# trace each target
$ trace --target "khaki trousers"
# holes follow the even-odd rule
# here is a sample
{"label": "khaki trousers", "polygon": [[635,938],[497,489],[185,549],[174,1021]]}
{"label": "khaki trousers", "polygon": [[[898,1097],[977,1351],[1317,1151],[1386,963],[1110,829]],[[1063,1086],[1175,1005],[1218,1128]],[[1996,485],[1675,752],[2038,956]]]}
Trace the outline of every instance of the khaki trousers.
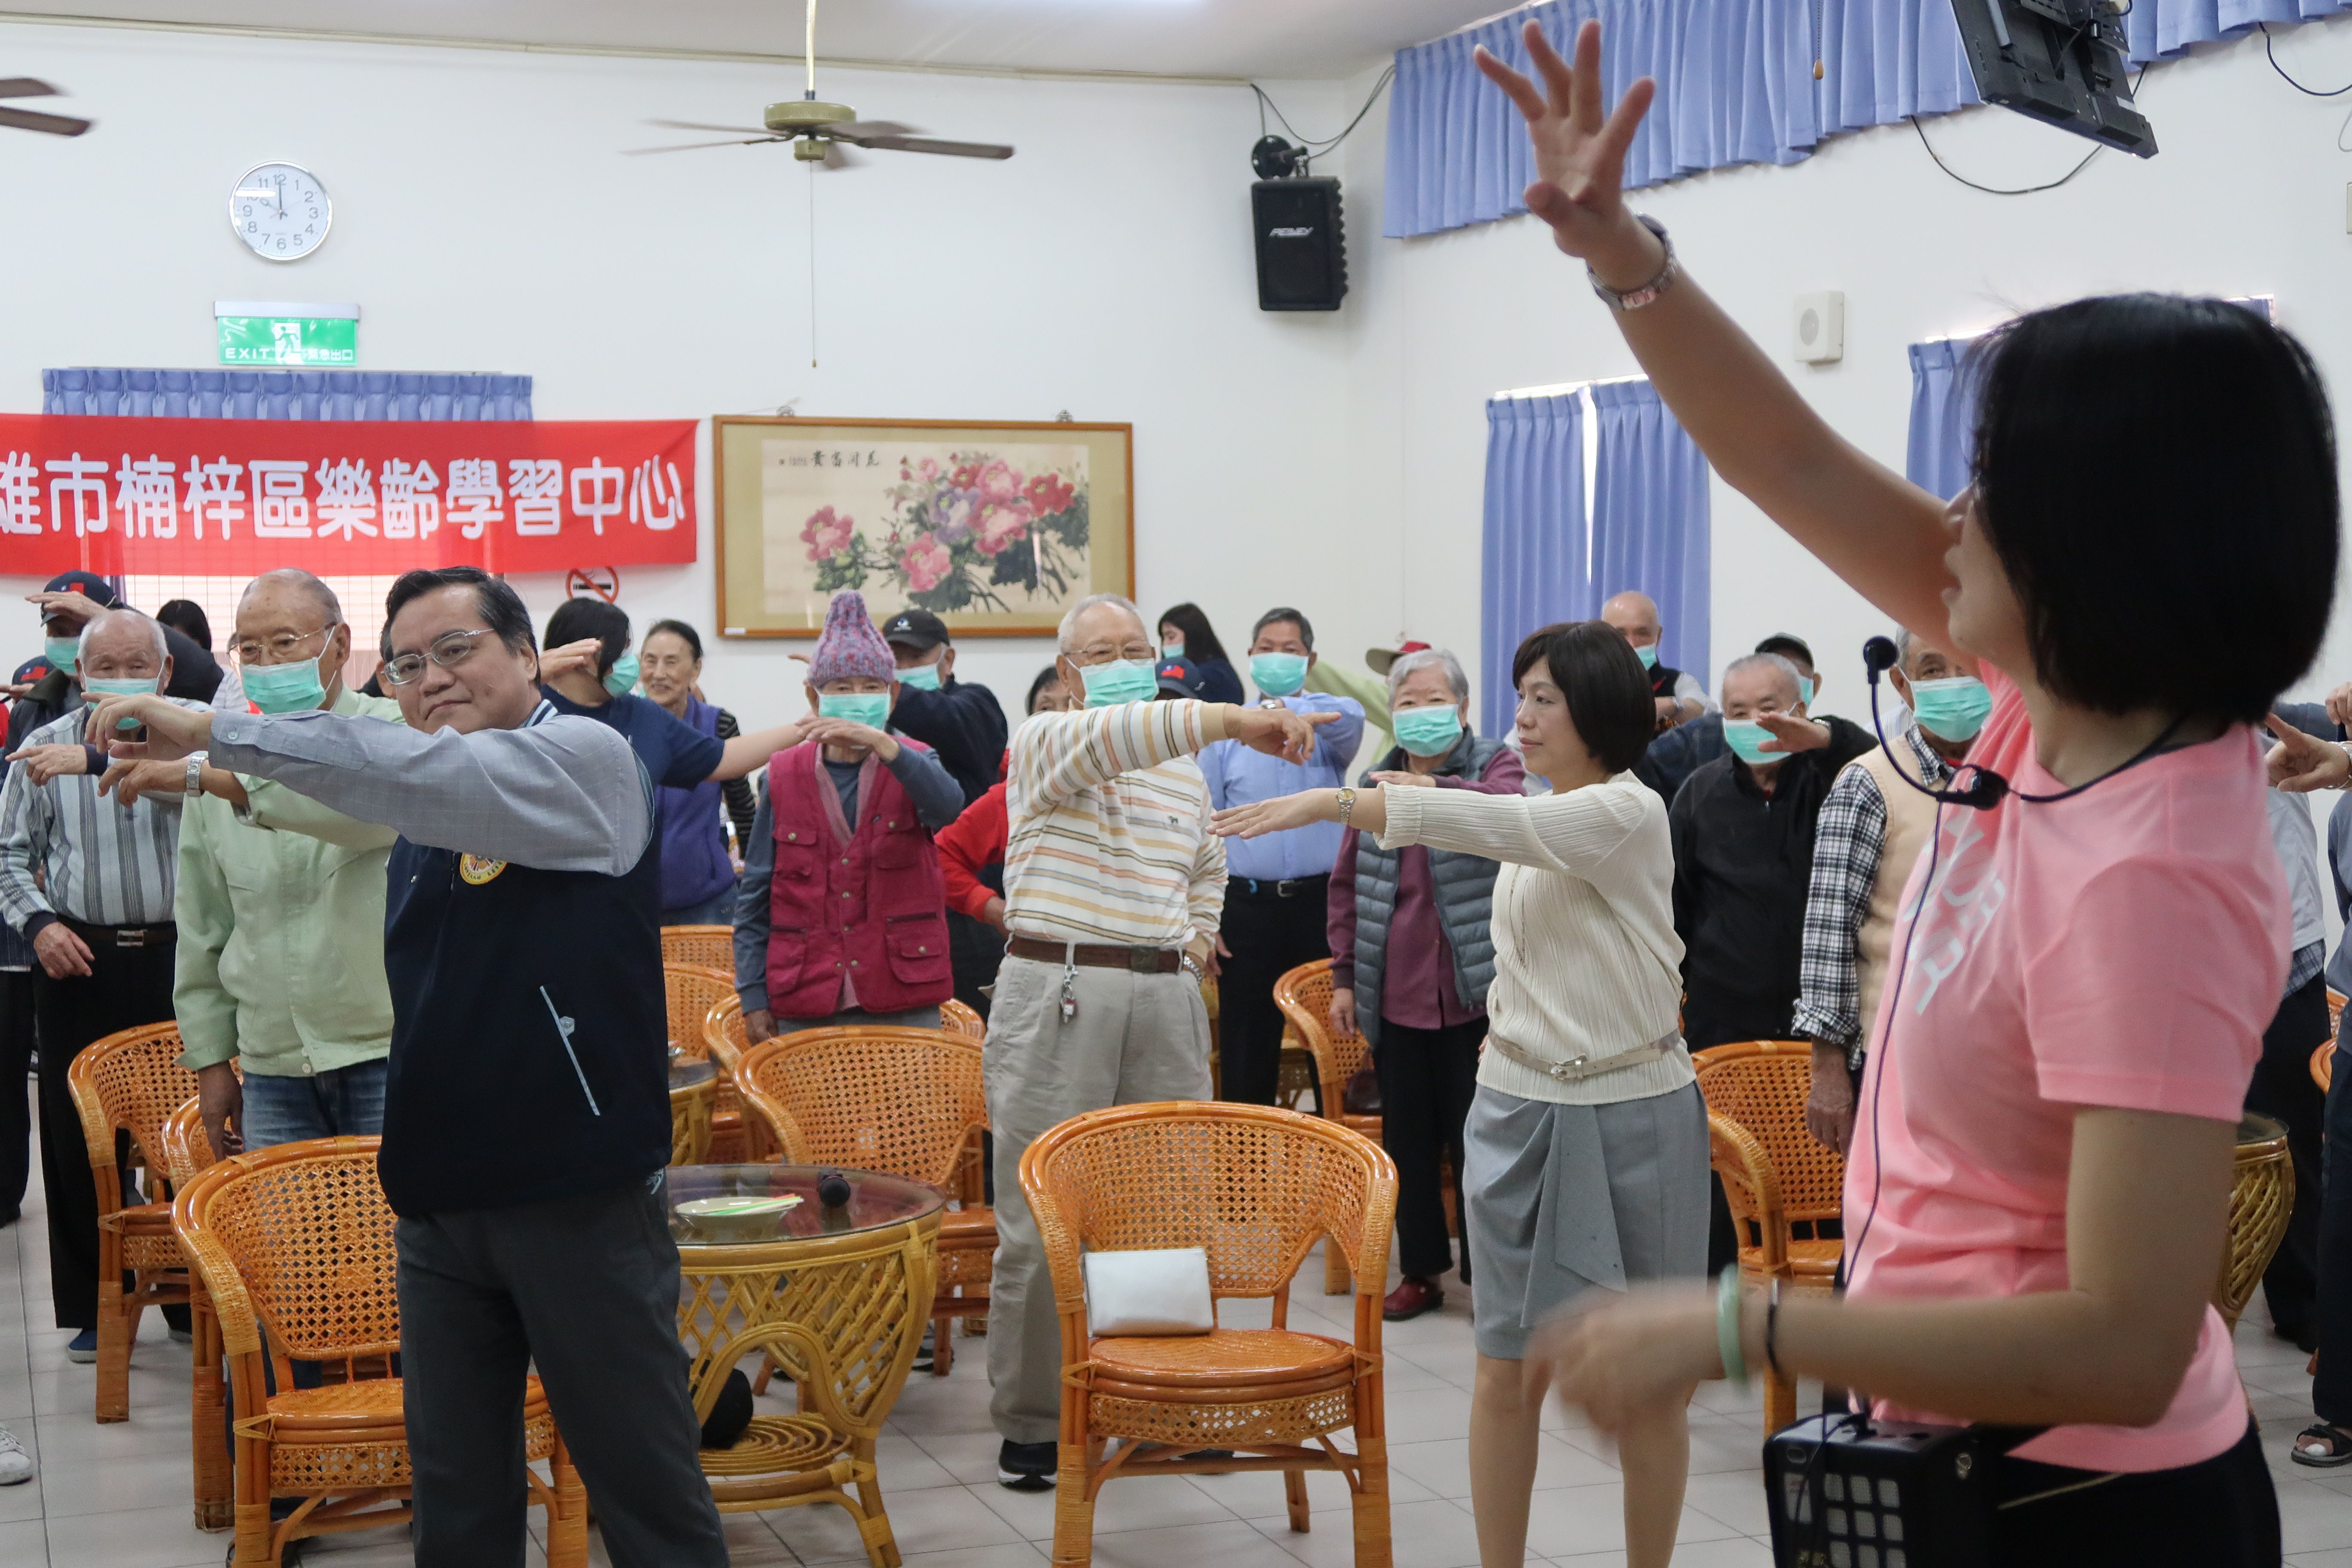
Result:
{"label": "khaki trousers", "polygon": [[1053,1442],[1058,1436],[1061,1353],[1053,1286],[1032,1212],[1019,1185],[1019,1163],[1033,1140],[1074,1115],[1118,1104],[1210,1098],[1208,1024],[1198,987],[1189,973],[1150,974],[1100,968],[1076,969],[1076,1017],[1063,1019],[1064,965],[1007,956],[1000,971],[984,1048],[984,1087],[994,1141],[995,1214],[999,1240],[992,1276],[987,1342],[993,1424],[1003,1437],[1018,1443]]}

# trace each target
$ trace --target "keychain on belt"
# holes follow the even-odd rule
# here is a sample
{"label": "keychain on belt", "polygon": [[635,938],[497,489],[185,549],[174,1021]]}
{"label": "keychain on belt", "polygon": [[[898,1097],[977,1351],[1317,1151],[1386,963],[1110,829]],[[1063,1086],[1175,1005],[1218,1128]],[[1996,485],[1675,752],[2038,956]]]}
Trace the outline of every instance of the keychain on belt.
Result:
{"label": "keychain on belt", "polygon": [[1073,949],[1066,959],[1059,1005],[1061,1018],[1066,1024],[1076,1019],[1078,1005],[1076,992],[1077,977],[1075,961],[1075,953]]}

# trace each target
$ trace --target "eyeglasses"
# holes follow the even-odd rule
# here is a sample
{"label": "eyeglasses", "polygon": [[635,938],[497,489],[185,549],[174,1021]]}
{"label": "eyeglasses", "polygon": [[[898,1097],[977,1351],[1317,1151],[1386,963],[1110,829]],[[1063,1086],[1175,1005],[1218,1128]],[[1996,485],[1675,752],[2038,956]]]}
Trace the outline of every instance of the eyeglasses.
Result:
{"label": "eyeglasses", "polygon": [[332,631],[334,623],[308,634],[282,633],[265,643],[255,640],[240,640],[231,644],[231,650],[240,664],[252,665],[291,662],[299,649],[304,645]]}
{"label": "eyeglasses", "polygon": [[478,649],[474,639],[492,634],[491,627],[467,631],[450,631],[435,639],[425,652],[401,654],[383,663],[381,672],[383,682],[403,687],[423,677],[427,661],[443,668],[455,668],[468,660]]}

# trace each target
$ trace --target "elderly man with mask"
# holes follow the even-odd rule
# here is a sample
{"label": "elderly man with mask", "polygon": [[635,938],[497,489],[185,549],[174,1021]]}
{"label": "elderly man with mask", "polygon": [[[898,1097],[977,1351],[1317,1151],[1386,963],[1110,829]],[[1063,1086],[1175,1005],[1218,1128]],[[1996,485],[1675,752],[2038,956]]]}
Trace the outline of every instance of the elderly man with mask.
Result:
{"label": "elderly man with mask", "polygon": [[[39,615],[49,668],[11,708],[6,750],[14,751],[25,744],[29,733],[82,705],[82,689],[77,668],[79,635],[102,611],[123,607],[110,584],[92,573],[73,570],[52,578],[40,592],[27,596]],[[164,695],[201,702],[213,701],[225,674],[208,651],[179,630],[158,623],[173,664]]]}
{"label": "elderly man with mask", "polygon": [[1937,805],[1921,789],[1946,787],[1990,710],[1990,694],[1970,668],[1897,628],[1898,663],[1888,672],[1895,691],[1916,721],[1900,724],[1888,740],[1841,770],[1820,807],[1802,931],[1799,996],[1791,1028],[1815,1047],[1806,1122],[1817,1139],[1844,1153],[1853,1131],[1855,1098],[1884,984],[1903,891],[1918,855],[1935,831]]}
{"label": "elderly man with mask", "polygon": [[662,1176],[671,1151],[651,784],[625,736],[592,717],[560,715],[541,696],[529,614],[511,586],[474,567],[406,573],[389,593],[382,673],[407,723],[340,712],[191,713],[152,697],[106,697],[88,720],[94,738],[129,719],[147,725],[147,741],[117,747],[120,758],[187,759],[197,751],[237,773],[269,778],[353,818],[394,827],[382,951],[394,1013],[378,1175],[397,1218],[398,1291],[415,1510],[415,1561],[424,1568],[520,1560],[525,1549],[523,1423],[527,1373],[535,1370],[591,1496],[614,1564],[723,1568],[728,1550],[697,1453],[699,1437],[674,1318],[681,1283]]}
{"label": "elderly man with mask", "polygon": [[[173,793],[142,798],[126,813],[99,796],[103,758],[84,742],[84,715],[78,709],[30,731],[0,792],[0,917],[31,943],[37,962],[32,984],[40,1040],[39,1114],[57,1327],[77,1331],[65,1353],[76,1363],[97,1360],[99,1245],[96,1194],[81,1123],[66,1086],[67,1068],[83,1047],[106,1035],[173,1017],[173,899],[183,796]],[[137,611],[111,608],[83,621],[73,652],[76,694],[158,693],[170,685],[173,664],[162,626]],[[184,1331],[186,1308],[166,1309],[167,1320]],[[158,709],[182,714],[178,700],[154,697]]]}
{"label": "elderly man with mask", "polygon": [[1656,603],[1645,593],[1630,590],[1615,595],[1602,605],[1600,619],[1622,633],[1648,671],[1660,732],[1716,710],[1716,705],[1694,675],[1658,663],[1663,632]]}
{"label": "elderly man with mask", "polygon": [[1035,1221],[1021,1194],[1017,1167],[1031,1141],[1071,1115],[1119,1103],[1208,1097],[1208,1024],[1197,986],[1221,917],[1226,879],[1222,842],[1209,832],[1207,791],[1194,753],[1224,739],[1299,763],[1314,752],[1316,727],[1336,716],[1181,700],[1157,700],[1156,647],[1136,606],[1121,595],[1097,593],[1075,603],[1060,624],[1057,668],[1066,689],[1085,695],[1083,710],[1034,713],[1013,736],[1007,794],[1009,833],[1004,871],[1007,952],[997,984],[985,1047],[1000,1246],[991,1288],[989,1365],[1001,1483],[1021,1490],[1052,1486],[1057,1463],[1062,1358],[1054,1300]]}

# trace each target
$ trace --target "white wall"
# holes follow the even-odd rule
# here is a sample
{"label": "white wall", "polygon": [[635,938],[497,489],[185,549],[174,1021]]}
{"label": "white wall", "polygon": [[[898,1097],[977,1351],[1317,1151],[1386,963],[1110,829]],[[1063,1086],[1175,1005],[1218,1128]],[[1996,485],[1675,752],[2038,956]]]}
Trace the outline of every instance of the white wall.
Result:
{"label": "white wall", "polygon": [[[759,67],[6,26],[9,71],[53,79],[99,127],[77,142],[6,132],[0,180],[13,218],[1,250],[0,410],[35,412],[45,365],[207,365],[215,298],[360,300],[363,368],[530,372],[541,418],[672,417],[764,411],[794,397],[803,415],[1132,421],[1136,426],[1138,585],[1147,614],[1193,597],[1232,635],[1275,598],[1296,598],[1360,647],[1373,630],[1355,614],[1366,563],[1327,547],[1339,515],[1351,316],[1265,315],[1256,310],[1246,188],[1258,111],[1246,88],[1024,81],[846,70],[819,79],[825,96],[942,134],[1016,143],[1007,163],[876,153],[861,168],[816,177],[819,368],[809,368],[809,176],[777,145],[627,159],[616,150],[699,138],[641,125],[651,117],[755,124],[763,103],[799,95],[799,73]],[[677,615],[706,631],[708,691],[752,722],[800,713],[798,643],[716,640],[706,446],[701,558],[693,567],[625,569],[622,601],[639,625]],[[248,257],[225,224],[226,195],[245,168],[273,157],[318,172],[337,202],[333,237],[314,258],[286,268]],[[1045,640],[972,640],[960,666],[1013,706],[1051,648]],[[1294,119],[1337,125],[1337,83],[1277,87]],[[519,578],[542,626],[562,580]],[[9,665],[37,647],[28,616],[0,649]]]}

